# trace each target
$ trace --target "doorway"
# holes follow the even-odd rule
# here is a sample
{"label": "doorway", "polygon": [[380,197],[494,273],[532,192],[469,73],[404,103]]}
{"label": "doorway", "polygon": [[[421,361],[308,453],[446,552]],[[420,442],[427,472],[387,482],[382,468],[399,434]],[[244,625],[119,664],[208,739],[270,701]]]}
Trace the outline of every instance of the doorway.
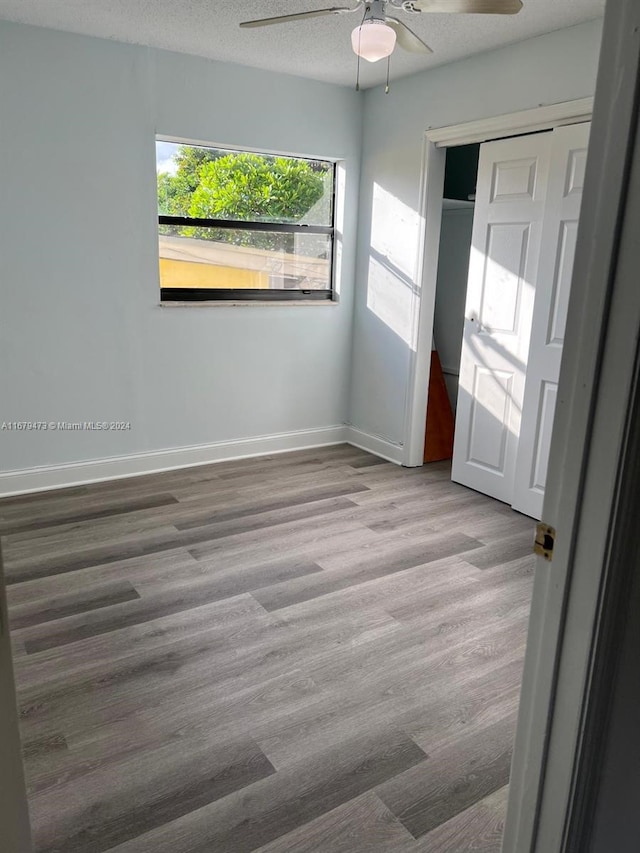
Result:
{"label": "doorway", "polygon": [[483,143],[480,153],[477,196],[465,309],[458,408],[452,479],[511,505],[514,509],[539,519],[541,515],[566,322],[590,126],[589,122]]}
{"label": "doorway", "polygon": [[[518,145],[522,148],[524,138],[531,133],[539,136],[539,140],[532,136],[535,145],[547,145],[554,133],[540,133],[568,125],[580,124],[589,120],[591,108],[590,98],[580,101],[560,104],[481,122],[428,132],[425,145],[424,170],[423,174],[425,235],[423,258],[422,295],[418,308],[419,316],[413,375],[413,393],[409,394],[404,464],[410,467],[421,464],[421,442],[424,438],[425,424],[424,412],[427,408],[426,392],[431,344],[435,332],[435,344],[444,356],[442,360],[450,396],[457,401],[457,365],[454,354],[459,344],[460,324],[463,319],[460,315],[455,319],[455,304],[460,305],[462,288],[460,279],[465,277],[458,272],[458,282],[448,294],[444,283],[447,258],[439,253],[450,232],[450,220],[463,219],[466,213],[457,213],[473,202],[473,192],[462,192],[468,198],[460,198],[460,190],[455,202],[445,202],[443,210],[443,195],[451,185],[451,176],[447,182],[445,163],[447,156],[459,162],[477,152],[480,144],[497,139],[505,140],[510,137],[519,137]],[[552,412],[550,386],[548,378],[545,385],[546,395],[542,409],[546,407],[547,417],[544,425],[540,426],[541,399],[526,407],[535,413],[529,416],[529,422],[535,425],[527,430],[528,461],[527,477],[532,469],[538,474],[544,473],[540,460],[548,446]],[[504,454],[504,445],[512,424],[503,425],[502,434],[497,436],[497,442],[491,435],[488,442],[494,455],[492,460],[480,459],[476,467],[486,473],[492,466],[497,469],[501,454],[508,459],[511,467],[510,476],[514,476],[516,465],[517,435],[520,427],[517,422],[515,447],[510,454]],[[584,157],[568,157],[552,176],[555,186],[569,179],[567,169],[573,170],[574,178],[584,167]],[[524,501],[525,507],[516,507],[533,516],[540,514],[537,508],[541,503],[544,485],[534,480],[534,500]],[[547,228],[547,243],[553,238],[558,241],[558,226],[564,216],[557,215]],[[467,405],[466,410],[457,412],[458,433],[462,422],[461,416],[466,418],[467,434],[473,426],[470,421],[471,407]],[[561,304],[558,310],[558,295],[557,291],[545,300],[550,304],[553,296],[556,300],[555,311],[556,319],[566,308],[566,292],[560,300]],[[535,180],[529,168],[504,173],[507,176]],[[540,337],[546,334],[547,319],[538,319],[533,325]],[[526,320],[526,345],[524,349],[525,367],[532,319],[530,315]],[[510,305],[516,313],[522,310],[521,298],[516,295]],[[519,402],[516,408],[518,417],[522,414],[522,402],[524,395],[524,375]],[[538,347],[538,361],[545,360],[542,351],[548,341],[544,340]],[[568,128],[557,137],[576,135],[579,131]],[[454,475],[454,479],[478,489],[478,484],[464,482],[464,477]],[[504,500],[505,496],[493,492],[489,489],[479,488],[487,493]],[[495,146],[499,149],[511,143],[491,142],[488,147]],[[570,192],[559,195],[576,195],[575,189],[579,183],[574,181],[576,187],[571,187]],[[556,334],[555,349],[561,351],[561,341]],[[490,322],[484,324],[482,331],[486,337],[487,327],[492,327]],[[571,233],[576,233],[574,229],[564,230],[565,237]],[[533,301],[530,299],[529,314],[533,312]],[[533,236],[539,243],[542,233]],[[553,307],[548,303],[545,309],[548,313]],[[507,187],[507,193],[502,193],[503,199],[508,198],[509,192]],[[557,255],[555,251],[546,253],[549,257]],[[515,157],[516,166],[520,160],[528,159]],[[521,462],[520,467],[523,472],[527,467]],[[532,271],[528,270],[527,277],[532,279]],[[553,202],[558,209],[558,198]],[[486,240],[486,233],[479,238]],[[461,255],[467,254],[461,248]],[[476,439],[479,432],[476,425]],[[497,325],[494,317],[493,328]],[[571,253],[565,251],[563,257]],[[540,386],[540,376],[536,380]],[[451,249],[443,248],[445,253]],[[555,370],[559,367],[559,358]],[[513,410],[510,414],[513,420]]]}
{"label": "doorway", "polygon": [[465,301],[469,267],[479,150],[479,144],[446,149],[446,160],[434,316],[433,345],[429,382],[424,463],[453,458],[454,420],[458,396],[458,383],[464,321]]}

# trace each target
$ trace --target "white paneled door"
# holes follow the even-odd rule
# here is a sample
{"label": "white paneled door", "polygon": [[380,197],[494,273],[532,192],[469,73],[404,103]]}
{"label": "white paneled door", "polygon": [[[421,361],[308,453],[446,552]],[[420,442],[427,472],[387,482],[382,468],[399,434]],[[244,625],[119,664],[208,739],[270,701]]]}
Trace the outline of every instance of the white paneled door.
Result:
{"label": "white paneled door", "polygon": [[481,145],[465,317],[452,477],[456,481],[508,503],[521,512],[539,518],[541,513],[562,349],[590,124],[577,125]]}
{"label": "white paneled door", "polygon": [[551,160],[538,272],[538,281],[533,318],[512,504],[513,508],[536,518],[541,518],[552,429],[572,274],[590,127],[590,123],[557,128],[551,135]]}
{"label": "white paneled door", "polygon": [[531,328],[550,161],[551,133],[542,133],[482,144],[480,153],[461,360],[452,474],[454,480],[510,504],[512,499]]}

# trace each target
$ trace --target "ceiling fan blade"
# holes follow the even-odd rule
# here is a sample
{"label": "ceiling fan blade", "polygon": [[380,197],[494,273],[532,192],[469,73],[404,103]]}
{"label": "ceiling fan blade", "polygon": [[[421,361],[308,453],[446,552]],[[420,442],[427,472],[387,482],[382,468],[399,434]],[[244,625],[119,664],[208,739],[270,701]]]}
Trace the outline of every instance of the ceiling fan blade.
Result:
{"label": "ceiling fan blade", "polygon": [[246,21],[239,24],[240,28],[253,28],[286,23],[304,19],[353,11],[353,8],[347,7],[329,7],[329,8],[314,10],[269,18]]}
{"label": "ceiling fan blade", "polygon": [[468,13],[491,14],[517,14],[523,7],[522,0],[413,0],[413,6],[417,11],[439,13]]}
{"label": "ceiling fan blade", "polygon": [[430,54],[434,52],[426,43],[405,24],[401,21],[393,17],[387,16],[384,21],[395,31],[398,45],[405,50],[414,53]]}

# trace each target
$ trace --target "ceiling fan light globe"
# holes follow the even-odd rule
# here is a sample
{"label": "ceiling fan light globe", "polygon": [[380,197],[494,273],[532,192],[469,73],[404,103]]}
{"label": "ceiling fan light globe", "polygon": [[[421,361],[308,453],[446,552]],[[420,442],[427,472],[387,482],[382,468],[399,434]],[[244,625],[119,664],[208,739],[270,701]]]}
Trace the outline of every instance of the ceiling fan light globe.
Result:
{"label": "ceiling fan light globe", "polygon": [[394,30],[382,21],[374,20],[369,20],[353,30],[351,38],[353,51],[362,58],[372,63],[387,57],[393,52],[396,42],[396,34]]}

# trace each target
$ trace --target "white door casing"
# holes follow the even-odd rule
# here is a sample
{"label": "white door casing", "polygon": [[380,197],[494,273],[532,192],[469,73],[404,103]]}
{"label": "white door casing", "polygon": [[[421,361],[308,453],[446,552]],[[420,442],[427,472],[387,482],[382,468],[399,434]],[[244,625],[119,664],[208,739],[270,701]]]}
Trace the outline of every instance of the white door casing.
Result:
{"label": "white door casing", "polygon": [[465,316],[452,474],[451,479],[511,504],[530,338],[550,161],[551,133],[540,133],[488,143],[481,145]]}
{"label": "white door casing", "polygon": [[555,129],[551,135],[551,158],[542,234],[538,275],[529,350],[512,504],[513,508],[537,519],[541,518],[562,351],[564,339],[586,162],[590,122]]}

